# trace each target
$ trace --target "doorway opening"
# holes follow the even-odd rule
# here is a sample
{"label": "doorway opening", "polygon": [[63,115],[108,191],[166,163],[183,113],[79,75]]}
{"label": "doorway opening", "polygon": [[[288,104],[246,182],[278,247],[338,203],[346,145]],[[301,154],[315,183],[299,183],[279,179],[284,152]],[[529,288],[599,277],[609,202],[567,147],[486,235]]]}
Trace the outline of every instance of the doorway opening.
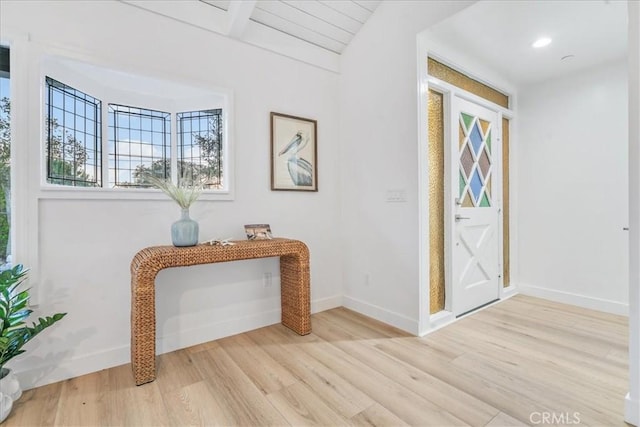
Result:
{"label": "doorway opening", "polygon": [[510,286],[509,231],[509,120],[513,117],[509,107],[509,96],[429,56],[427,61],[428,89],[426,93],[428,149],[428,157],[429,269],[429,314],[445,312],[458,316],[500,298],[500,288]]}

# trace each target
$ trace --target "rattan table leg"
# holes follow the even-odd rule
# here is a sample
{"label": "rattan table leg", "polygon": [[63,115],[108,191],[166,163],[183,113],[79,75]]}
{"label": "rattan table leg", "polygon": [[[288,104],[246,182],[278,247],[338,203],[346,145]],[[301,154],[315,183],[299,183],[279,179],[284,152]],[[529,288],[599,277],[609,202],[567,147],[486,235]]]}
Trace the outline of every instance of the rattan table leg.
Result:
{"label": "rattan table leg", "polygon": [[308,260],[304,260],[298,255],[281,256],[280,262],[281,280],[281,290],[282,324],[300,335],[306,335],[311,332],[310,315],[310,274]]}
{"label": "rattan table leg", "polygon": [[131,358],[135,384],[139,385],[153,381],[156,377],[155,362],[156,345],[155,310],[155,285],[154,280],[149,281],[141,280],[135,275],[132,279],[132,300],[131,323],[132,328],[131,335]]}

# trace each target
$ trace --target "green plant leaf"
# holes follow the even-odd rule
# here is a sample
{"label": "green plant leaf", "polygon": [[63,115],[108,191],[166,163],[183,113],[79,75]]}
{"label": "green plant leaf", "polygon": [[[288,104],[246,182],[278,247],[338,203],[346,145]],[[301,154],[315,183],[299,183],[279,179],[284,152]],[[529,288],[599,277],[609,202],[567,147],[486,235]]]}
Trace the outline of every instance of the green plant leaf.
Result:
{"label": "green plant leaf", "polygon": [[63,318],[67,313],[58,313],[51,316],[41,317],[29,327],[26,321],[33,312],[29,307],[29,290],[18,291],[18,289],[25,281],[28,270],[24,270],[22,265],[17,265],[11,269],[0,272],[0,368],[11,359],[25,352],[22,347],[41,332]]}

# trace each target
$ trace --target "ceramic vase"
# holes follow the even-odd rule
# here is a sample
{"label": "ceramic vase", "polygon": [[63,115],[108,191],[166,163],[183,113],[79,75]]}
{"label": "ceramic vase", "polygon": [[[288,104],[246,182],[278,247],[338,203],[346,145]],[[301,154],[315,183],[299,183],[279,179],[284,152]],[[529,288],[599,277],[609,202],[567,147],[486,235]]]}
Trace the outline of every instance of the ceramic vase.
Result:
{"label": "ceramic vase", "polygon": [[189,209],[184,207],[181,211],[181,217],[179,220],[172,224],[171,231],[173,245],[179,247],[195,246],[198,242],[199,227],[197,222],[193,220],[189,217]]}
{"label": "ceramic vase", "polygon": [[9,415],[12,409],[13,403],[13,401],[10,396],[4,394],[0,392],[0,423],[2,423]]}
{"label": "ceramic vase", "polygon": [[3,368],[0,372],[0,392],[10,397],[14,401],[18,400],[22,394],[22,390],[18,380],[14,373],[11,369],[7,368]]}
{"label": "ceramic vase", "polygon": [[12,370],[7,368],[3,368],[0,372],[0,423],[4,421],[9,415],[12,409],[13,402],[19,399],[23,393],[20,385]]}

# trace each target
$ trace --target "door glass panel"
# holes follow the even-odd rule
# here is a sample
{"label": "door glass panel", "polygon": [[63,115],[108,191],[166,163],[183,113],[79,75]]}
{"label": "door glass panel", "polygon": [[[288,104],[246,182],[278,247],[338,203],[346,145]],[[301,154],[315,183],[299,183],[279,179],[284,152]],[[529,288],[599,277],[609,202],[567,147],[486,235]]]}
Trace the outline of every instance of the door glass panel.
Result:
{"label": "door glass panel", "polygon": [[492,206],[491,194],[492,172],[491,143],[492,123],[461,111],[459,125],[460,156],[459,161],[459,193],[463,207],[488,207]]}
{"label": "door glass panel", "polygon": [[462,196],[466,186],[466,181],[464,176],[461,171],[459,175],[459,196],[461,200],[462,198]]}
{"label": "door glass panel", "polygon": [[473,122],[474,117],[470,115],[463,113],[461,113],[461,116],[467,130],[471,129],[470,128],[471,123]]}
{"label": "door glass panel", "polygon": [[465,176],[470,176],[474,164],[474,160],[470,149],[468,145],[467,145],[464,149],[461,156],[461,161]]}
{"label": "door glass panel", "polygon": [[486,136],[488,133],[490,122],[480,119],[479,122],[482,129],[482,134]]}
{"label": "door glass panel", "polygon": [[476,169],[471,179],[470,184],[473,195],[476,202],[476,205],[478,201],[479,202],[482,192],[482,183],[478,169]]}
{"label": "door glass panel", "polygon": [[482,173],[483,178],[488,176],[488,174],[490,166],[490,162],[486,150],[483,150],[482,154],[481,154],[478,162]]}
{"label": "door glass panel", "polygon": [[469,189],[465,194],[466,194],[462,203],[462,207],[466,207],[464,208],[470,207],[474,207],[471,194]]}
{"label": "door glass panel", "polygon": [[477,157],[480,153],[480,150],[483,140],[481,133],[480,133],[478,124],[476,122],[473,127],[473,128],[469,137],[472,143],[474,149],[474,153],[475,153]]}

